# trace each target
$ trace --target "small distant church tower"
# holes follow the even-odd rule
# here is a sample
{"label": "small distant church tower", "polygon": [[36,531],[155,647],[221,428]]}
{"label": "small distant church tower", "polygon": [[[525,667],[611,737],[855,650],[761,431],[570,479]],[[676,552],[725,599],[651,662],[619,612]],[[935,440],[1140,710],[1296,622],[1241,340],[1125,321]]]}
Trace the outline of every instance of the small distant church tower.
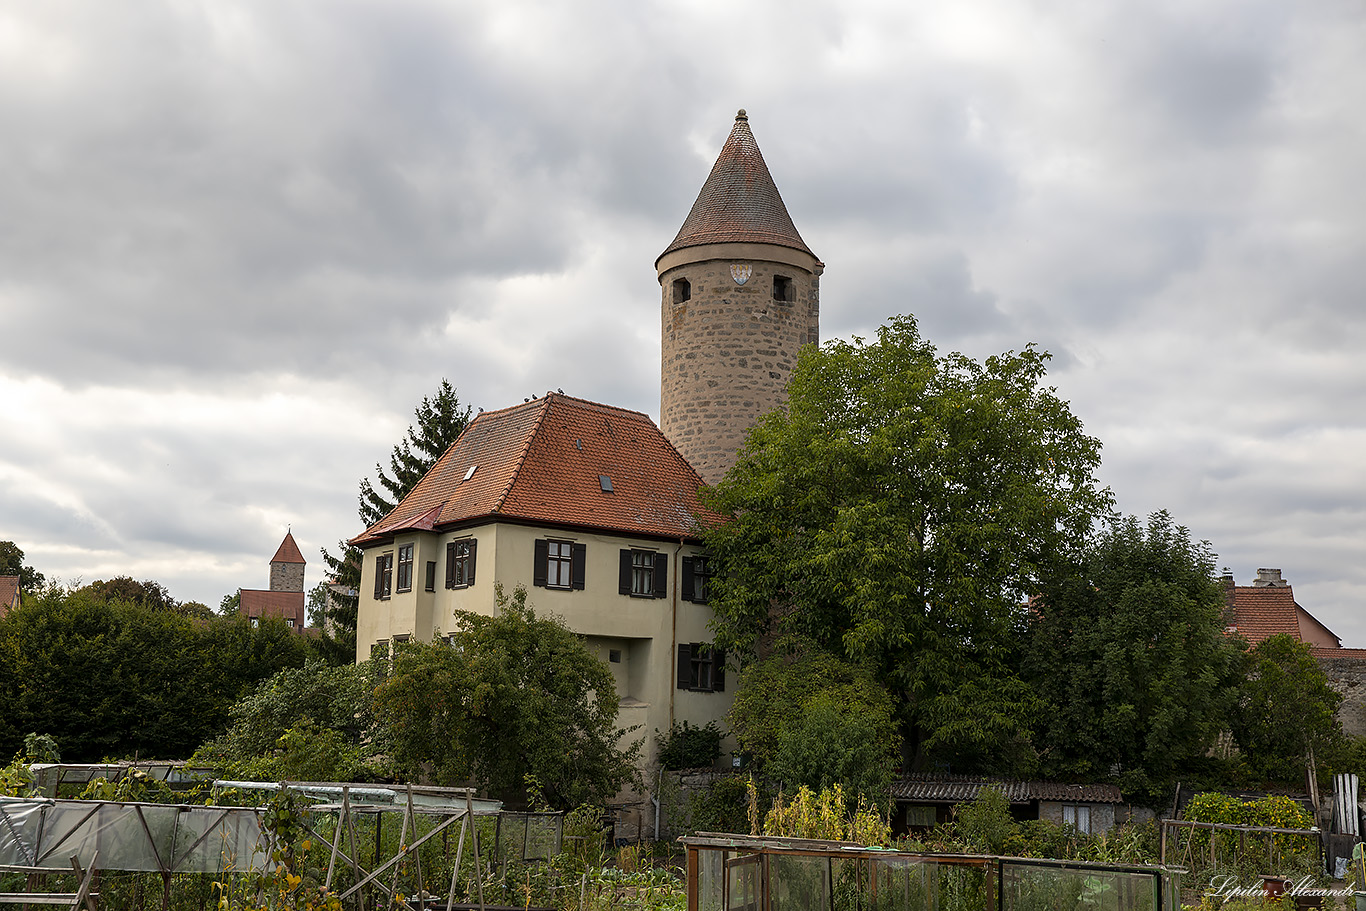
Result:
{"label": "small distant church tower", "polygon": [[660,429],[708,484],[717,482],[733,464],[747,431],[765,414],[781,404],[800,348],[819,339],[819,278],[825,268],[800,237],[774,183],[750,129],[745,110],[739,110],[730,135],[678,235],[655,262],[662,291],[662,361]]}
{"label": "small distant church tower", "polygon": [[247,617],[253,626],[258,625],[264,618],[278,617],[297,632],[302,632],[306,622],[306,608],[304,590],[305,561],[290,531],[286,535],[270,562],[270,586],[268,590],[239,589],[239,613]]}
{"label": "small distant church tower", "polygon": [[270,592],[304,592],[305,561],[290,531],[286,535],[271,561],[270,578]]}

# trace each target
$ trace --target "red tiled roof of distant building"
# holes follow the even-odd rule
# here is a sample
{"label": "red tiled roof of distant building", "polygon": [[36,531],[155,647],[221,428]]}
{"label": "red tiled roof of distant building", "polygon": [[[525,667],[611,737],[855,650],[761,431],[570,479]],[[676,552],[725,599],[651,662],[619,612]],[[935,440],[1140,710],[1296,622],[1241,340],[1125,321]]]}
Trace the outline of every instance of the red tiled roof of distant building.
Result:
{"label": "red tiled roof of distant building", "polygon": [[1358,660],[1366,660],[1366,648],[1343,648],[1321,647],[1311,647],[1311,652],[1316,659],[1327,659],[1346,658]]}
{"label": "red tiled roof of distant building", "polygon": [[288,531],[271,562],[302,564],[307,564],[291,534]]}
{"label": "red tiled roof of distant building", "polygon": [[10,608],[19,606],[20,600],[20,576],[15,575],[11,576],[0,576],[0,617],[4,615]]}
{"label": "red tiled roof of distant building", "polygon": [[767,167],[749,126],[744,110],[737,115],[734,126],[678,235],[655,262],[671,252],[683,248],[716,243],[764,243],[793,248],[814,256],[798,233]]}
{"label": "red tiled roof of distant building", "polygon": [[304,618],[305,596],[304,592],[290,592],[241,589],[240,594],[239,614],[249,617],[270,617],[293,618],[301,627]]}
{"label": "red tiled roof of distant building", "polygon": [[[702,480],[645,414],[551,392],[533,402],[477,415],[427,474],[393,511],[350,542],[356,545],[377,542],[404,530],[428,530],[498,518],[541,524],[579,526],[653,537],[696,539],[702,530],[697,523],[721,518],[703,510],[697,496]],[[610,482],[610,491],[604,489],[603,477]]]}
{"label": "red tiled roof of distant building", "polygon": [[1301,637],[1296,605],[1291,587],[1287,585],[1271,587],[1233,586],[1230,599],[1229,620],[1235,632],[1254,645],[1275,635],[1288,634],[1299,641]]}

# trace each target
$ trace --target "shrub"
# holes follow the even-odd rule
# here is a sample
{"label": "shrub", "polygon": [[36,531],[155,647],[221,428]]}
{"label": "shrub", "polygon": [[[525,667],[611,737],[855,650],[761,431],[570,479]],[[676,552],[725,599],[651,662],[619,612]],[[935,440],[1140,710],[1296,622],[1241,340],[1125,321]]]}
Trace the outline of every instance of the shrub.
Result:
{"label": "shrub", "polygon": [[667,770],[678,770],[713,766],[721,753],[720,744],[722,735],[715,722],[709,722],[703,727],[692,726],[686,720],[674,724],[662,738],[659,754],[660,764]]}
{"label": "shrub", "polygon": [[709,786],[690,797],[680,819],[680,827],[688,832],[718,832],[747,834],[750,830],[748,815],[748,777],[736,775],[716,778]]}
{"label": "shrub", "polygon": [[963,843],[968,850],[975,853],[1002,854],[1009,839],[1018,834],[1019,826],[1010,813],[1008,800],[1003,792],[996,788],[982,788],[974,800],[955,807],[955,814]]}
{"label": "shrub", "polygon": [[851,841],[870,846],[884,846],[890,843],[890,827],[876,808],[870,807],[860,798],[852,811],[841,786],[837,783],[815,792],[803,785],[789,802],[780,794],[764,819],[763,834],[769,836]]}

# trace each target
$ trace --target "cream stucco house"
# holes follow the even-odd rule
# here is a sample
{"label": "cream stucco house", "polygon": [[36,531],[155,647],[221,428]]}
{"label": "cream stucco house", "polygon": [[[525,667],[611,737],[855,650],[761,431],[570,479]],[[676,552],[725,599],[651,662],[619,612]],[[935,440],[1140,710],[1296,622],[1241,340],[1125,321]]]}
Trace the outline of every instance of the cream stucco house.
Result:
{"label": "cream stucco house", "polygon": [[722,718],[729,705],[723,654],[708,647],[707,565],[699,540],[698,476],[645,414],[552,393],[529,403],[479,415],[395,510],[352,542],[364,550],[357,642],[357,661],[397,641],[437,639],[455,628],[455,611],[496,612],[494,584],[526,586],[534,609],[564,618],[613,673],[620,699],[619,723],[645,737],[647,761],[655,749],[653,734],[683,719],[697,725]]}

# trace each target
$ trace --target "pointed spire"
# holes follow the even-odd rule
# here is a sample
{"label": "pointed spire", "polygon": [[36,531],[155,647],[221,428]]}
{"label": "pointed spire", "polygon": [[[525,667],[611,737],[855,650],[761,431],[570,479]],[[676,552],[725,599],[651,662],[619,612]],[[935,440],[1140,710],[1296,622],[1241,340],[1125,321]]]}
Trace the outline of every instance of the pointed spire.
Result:
{"label": "pointed spire", "polygon": [[277,563],[307,564],[292,536],[292,531],[288,531],[271,562]]}
{"label": "pointed spire", "polygon": [[715,243],[764,243],[793,248],[814,256],[798,233],[786,208],[750,129],[746,112],[742,108],[736,115],[734,127],[676,238],[658,258],[683,248]]}

